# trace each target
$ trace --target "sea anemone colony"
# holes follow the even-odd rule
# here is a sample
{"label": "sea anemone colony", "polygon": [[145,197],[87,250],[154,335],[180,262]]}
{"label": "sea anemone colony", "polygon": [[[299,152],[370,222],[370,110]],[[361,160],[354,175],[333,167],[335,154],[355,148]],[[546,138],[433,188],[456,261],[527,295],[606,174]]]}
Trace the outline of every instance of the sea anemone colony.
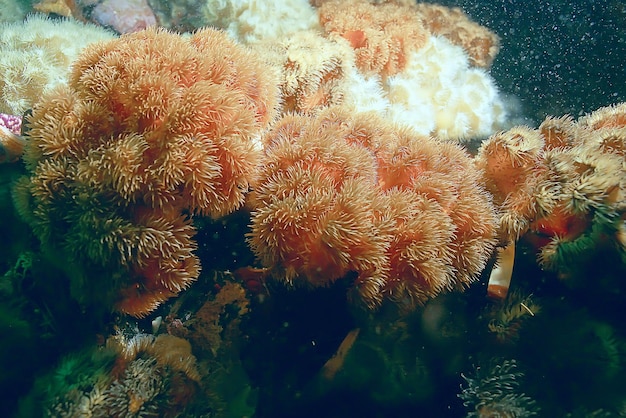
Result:
{"label": "sea anemone colony", "polygon": [[[18,22],[0,24],[0,223],[3,272],[0,284],[0,374],[0,416],[178,417],[406,416],[621,417],[626,409],[626,326],[615,308],[624,305],[626,266],[626,103],[610,104],[582,116],[554,115],[528,126],[489,73],[501,46],[515,37],[513,31],[502,38],[471,20],[461,9],[404,0],[83,0],[41,0],[29,7],[52,16],[23,17],[26,2],[4,1]],[[611,22],[620,22],[619,7],[612,4]]]}
{"label": "sea anemone colony", "polygon": [[194,228],[189,216],[200,214],[218,218],[241,207],[260,156],[253,139],[273,117],[278,93],[271,72],[263,71],[258,56],[228,39],[224,33],[207,28],[186,39],[159,29],[151,29],[88,47],[73,65],[68,85],[57,88],[38,102],[28,120],[30,128],[24,159],[30,174],[19,180],[14,192],[17,207],[44,245],[93,271],[110,268],[109,279],[77,278],[74,283],[78,297],[92,302],[102,297],[115,298],[117,310],[139,317],[144,316],[164,301],[189,286],[199,275],[200,263],[195,254]]}

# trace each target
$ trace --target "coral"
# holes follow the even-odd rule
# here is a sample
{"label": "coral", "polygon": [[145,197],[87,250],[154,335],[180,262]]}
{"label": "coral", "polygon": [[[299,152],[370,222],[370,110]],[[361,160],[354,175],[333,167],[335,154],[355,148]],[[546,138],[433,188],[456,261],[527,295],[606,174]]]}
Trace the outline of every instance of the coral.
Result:
{"label": "coral", "polygon": [[146,356],[155,361],[155,364],[162,368],[166,368],[171,371],[183,373],[189,379],[195,381],[200,381],[200,376],[196,364],[196,360],[191,351],[191,345],[187,340],[171,335],[165,334],[161,334],[155,337],[153,335],[138,333],[128,337],[119,332],[108,339],[106,343],[107,348],[114,350],[118,355],[118,363],[116,367],[123,368],[125,363],[131,362],[140,357]]}
{"label": "coral", "polygon": [[280,73],[280,83],[283,112],[311,113],[326,107],[343,103],[347,88],[346,84],[348,74],[354,71],[354,53],[347,43],[326,38],[313,31],[301,31],[278,40],[271,40],[257,43],[253,46],[264,56],[267,61],[277,68]]}
{"label": "coral", "polygon": [[154,359],[136,359],[129,364],[120,378],[114,381],[101,395],[104,399],[96,404],[93,413],[96,416],[127,417],[134,417],[153,416],[161,413],[166,405],[166,400],[163,395],[165,384]]}
{"label": "coral", "polygon": [[117,310],[136,316],[144,316],[166,299],[175,295],[198,277],[200,266],[195,253],[194,229],[188,215],[198,214],[219,217],[240,207],[249,185],[256,173],[259,154],[253,139],[275,114],[278,94],[273,73],[262,68],[258,56],[227,38],[226,34],[212,29],[201,30],[187,39],[155,28],[89,47],[74,63],[68,86],[54,90],[36,105],[32,113],[24,159],[31,174],[15,186],[16,204],[45,246],[53,242],[74,260],[89,269],[104,265],[116,272],[108,284],[91,284],[85,280],[72,283],[83,298],[99,292],[118,293]]}
{"label": "coral", "polygon": [[385,77],[403,71],[407,64],[409,52],[420,49],[425,44],[429,34],[423,25],[419,15],[412,8],[390,3],[375,5],[371,4],[365,0],[346,1],[332,0],[323,3],[319,8],[319,16],[320,22],[326,32],[347,39],[352,47],[356,52],[356,59],[357,67],[365,73],[372,73],[379,74]]}
{"label": "coral", "polygon": [[583,117],[579,120],[579,124],[594,131],[606,128],[622,128],[626,127],[626,103],[619,103],[614,105],[601,108]]}
{"label": "coral", "polygon": [[[449,222],[452,227],[452,237],[445,231],[443,235],[433,234],[441,240],[429,241],[425,238],[428,234],[421,235],[411,228],[398,222],[398,231],[406,230],[424,240],[423,245],[428,248],[440,247],[430,253],[425,250],[419,250],[412,244],[409,251],[417,250],[422,251],[421,256],[426,260],[432,257],[447,259],[443,243],[450,242],[450,262],[455,282],[461,287],[468,285],[483,269],[486,261],[490,256],[494,245],[495,219],[491,198],[479,184],[479,172],[475,170],[471,160],[465,151],[455,145],[416,135],[411,130],[397,129],[394,141],[388,144],[384,152],[379,153],[378,162],[379,185],[382,189],[392,194],[400,190],[416,195],[421,202],[411,210],[425,207],[439,214],[430,223],[431,227],[438,223],[437,229]],[[415,218],[409,216],[406,222],[412,222]],[[403,277],[403,273],[398,273],[398,277]]]}
{"label": "coral", "polygon": [[504,360],[498,363],[494,362],[484,367],[476,367],[475,375],[471,377],[463,376],[467,384],[459,396],[468,410],[468,417],[502,416],[507,417],[527,417],[537,415],[538,411],[534,400],[519,391],[520,380],[525,376],[519,369],[515,360]]}
{"label": "coral", "polygon": [[469,55],[471,65],[485,68],[489,68],[499,50],[499,39],[496,34],[472,21],[469,18],[460,8],[449,8],[437,4],[419,3],[416,7],[424,23],[433,35],[437,35],[444,36],[454,44],[462,47]]}
{"label": "coral", "polygon": [[94,7],[90,14],[90,18],[101,25],[112,28],[118,33],[122,34],[135,32],[157,24],[156,18],[149,6],[146,0],[103,0]]}
{"label": "coral", "polygon": [[488,190],[493,193],[495,203],[501,208],[500,223],[500,238],[505,245],[522,237],[537,249],[538,262],[543,268],[557,272],[561,278],[569,278],[573,275],[583,279],[586,270],[580,268],[590,260],[598,257],[616,260],[615,266],[623,265],[624,248],[620,238],[626,209],[625,201],[626,173],[623,162],[626,139],[626,130],[623,104],[601,109],[576,121],[568,116],[558,118],[549,117],[536,129],[525,127],[515,127],[508,131],[495,134],[481,145],[476,160]]}
{"label": "coral", "polygon": [[23,22],[3,25],[0,31],[0,99],[0,112],[21,115],[35,104],[43,94],[66,82],[70,64],[86,46],[94,42],[112,39],[114,35],[110,32],[91,24],[83,24],[74,20],[52,20],[39,15],[31,15]]}
{"label": "coral", "polygon": [[[415,1],[411,0],[366,0],[370,3],[373,4],[377,4],[390,3],[402,6],[413,6]],[[333,0],[310,0],[310,2],[313,6],[318,7],[327,2],[331,1]]]}
{"label": "coral", "polygon": [[476,162],[484,169],[488,189],[494,193],[496,200],[504,206],[508,225],[503,225],[511,235],[524,233],[534,219],[533,229],[551,229],[562,237],[568,233],[564,228],[576,235],[582,231],[576,229],[575,219],[603,205],[619,206],[624,173],[618,153],[614,153],[615,145],[605,150],[600,143],[604,130],[591,130],[584,126],[584,120],[575,124],[570,118],[547,118],[536,131],[525,127],[516,127],[507,132],[493,136],[481,146]]}
{"label": "coral", "polygon": [[249,242],[262,263],[277,276],[290,283],[302,280],[312,286],[325,286],[351,272],[356,272],[355,294],[370,307],[377,306],[387,297],[411,308],[443,291],[467,286],[483,268],[494,244],[495,218],[489,197],[477,182],[478,176],[468,156],[457,146],[422,137],[407,129],[388,124],[371,114],[353,114],[347,108],[330,108],[313,117],[287,115],[264,136],[266,158],[259,185],[251,192],[252,226]]}
{"label": "coral", "polygon": [[[232,281],[232,275],[224,274],[220,277],[203,277],[193,290],[186,292],[167,308],[174,307],[165,322],[171,323],[170,315],[176,316],[174,309],[180,308],[181,317],[189,327],[188,340],[168,334],[151,335],[141,332],[133,318],[117,318],[114,335],[107,338],[98,335],[98,346],[88,346],[83,350],[66,355],[50,374],[40,373],[31,395],[23,401],[21,416],[57,416],[61,417],[94,416],[102,417],[117,416],[252,416],[256,393],[241,364],[240,351],[246,337],[240,330],[241,322],[248,310],[248,301],[241,285]],[[15,363],[17,352],[4,350],[13,362],[11,367],[4,367],[1,374],[8,377],[15,366],[17,374],[29,369],[20,363]],[[5,331],[17,338],[20,325],[13,309]],[[208,347],[211,342],[204,339],[211,331],[213,323],[219,326],[219,345]],[[15,267],[15,275],[24,274],[21,270],[29,268],[28,260]],[[34,351],[50,346],[50,351],[59,346],[39,343]],[[48,355],[42,362],[47,369],[51,365]],[[84,324],[86,315],[78,315],[77,321]],[[39,327],[31,333],[36,334],[46,329]],[[69,338],[65,332],[61,337],[66,342]],[[196,306],[205,305],[198,309],[191,306],[190,301]],[[211,348],[216,348],[217,354],[213,356]],[[28,348],[24,345],[20,345],[21,352]],[[207,288],[211,294],[207,300]],[[18,379],[10,378],[14,384]],[[70,332],[77,332],[74,326]],[[39,409],[48,410],[46,414]]]}
{"label": "coral", "polygon": [[[473,66],[467,51],[446,38],[431,34],[418,8],[409,1],[371,1],[363,0],[312,2],[317,11],[303,0],[294,0],[270,6],[247,0],[210,1],[203,9],[209,25],[225,28],[232,37],[258,47],[271,66],[277,67],[282,76],[283,110],[309,113],[330,105],[352,106],[356,111],[376,111],[383,117],[412,127],[421,134],[459,141],[486,138],[506,124],[506,109],[493,80],[485,70]],[[458,15],[458,20],[469,27],[468,32],[484,34],[487,38],[490,33]],[[170,23],[175,8],[192,0],[179,0],[168,10],[162,11]],[[191,15],[185,14],[180,25],[197,25],[197,12]]]}
{"label": "coral", "polygon": [[[327,31],[337,25],[347,25],[347,29],[333,29],[328,36],[334,39],[346,30],[345,36],[355,50],[357,67],[361,72],[348,81],[345,103],[351,103],[359,110],[376,110],[387,119],[410,126],[421,134],[459,141],[485,137],[492,134],[505,124],[506,109],[493,80],[484,69],[472,67],[470,58],[465,50],[444,37],[432,35],[418,8],[401,2],[384,2],[380,4],[371,4],[364,0],[347,2],[331,1],[323,3],[320,7],[320,20],[329,19],[325,26]],[[353,16],[345,10],[362,10],[362,15]],[[366,31],[373,39],[359,46],[366,38]],[[361,20],[367,19],[373,20],[371,28]],[[402,41],[398,46],[391,42],[396,38]],[[384,22],[384,28],[377,27],[375,22]],[[324,15],[324,10],[328,10],[328,16]],[[384,19],[392,19],[391,24]]]}
{"label": "coral", "polygon": [[254,0],[235,0],[213,1],[209,0],[203,9],[204,15],[203,24],[218,27],[227,31],[231,37],[246,43],[251,43],[265,39],[278,39],[298,31],[313,29],[318,27],[316,11],[309,5],[308,0],[284,0],[280,2],[265,2]]}
{"label": "coral", "polygon": [[[213,274],[203,275],[197,286],[209,286],[208,295],[204,292],[186,292],[173,304],[164,320],[168,332],[173,335],[184,335],[185,339],[191,343],[194,353],[198,358],[198,369],[201,373],[200,385],[203,393],[197,395],[194,403],[201,408],[191,411],[189,416],[215,416],[220,417],[243,416],[252,416],[257,402],[257,391],[248,376],[248,365],[244,366],[243,350],[247,347],[246,341],[250,338],[248,333],[243,334],[242,323],[250,314],[250,302],[243,287],[230,272],[214,271]],[[208,415],[200,413],[209,409],[212,414]]]}
{"label": "coral", "polygon": [[325,285],[353,270],[378,278],[384,263],[382,256],[386,245],[385,230],[379,226],[375,214],[378,199],[374,190],[376,173],[374,158],[369,150],[357,143],[358,128],[356,123],[343,127],[339,125],[340,117],[328,112],[314,119],[301,116],[286,116],[264,136],[267,156],[261,184],[251,193],[250,204],[255,210],[252,222],[251,246],[264,264],[283,270],[282,276],[288,283],[303,274],[310,284]]}
{"label": "coral", "polygon": [[405,70],[386,80],[383,86],[391,103],[386,116],[395,121],[411,126],[421,134],[431,134],[444,139],[461,141],[485,137],[502,128],[505,122],[506,110],[495,83],[488,73],[483,69],[470,67],[468,57],[462,48],[454,45],[443,37],[429,36],[420,49],[409,53]]}
{"label": "coral", "polygon": [[[91,416],[90,412],[101,399],[101,388],[111,382],[109,372],[114,363],[116,355],[115,351],[102,347],[94,347],[90,345],[78,351],[67,354],[55,365],[51,371],[37,379],[33,387],[31,403],[37,404],[28,407],[32,411],[27,415],[34,416],[53,416],[64,417]],[[35,413],[35,408],[45,409],[46,413]]]}
{"label": "coral", "polygon": [[534,218],[538,210],[537,203],[532,197],[538,195],[537,191],[541,180],[546,178],[547,174],[542,162],[543,155],[542,150],[544,143],[540,133],[527,127],[515,127],[508,131],[493,135],[486,141],[482,143],[476,160],[478,167],[483,171],[485,187],[495,196],[494,202],[503,208],[503,214],[500,221],[502,234],[515,240],[528,230],[530,219]]}
{"label": "coral", "polygon": [[[220,289],[214,298],[209,298],[196,313],[194,317],[184,323],[184,326],[188,328],[195,346],[200,350],[205,350],[212,353],[213,357],[217,357],[219,352],[224,349],[223,344],[228,342],[228,333],[233,331],[224,329],[237,327],[241,318],[249,312],[249,302],[246,297],[245,291],[241,285],[231,282],[227,282]],[[232,318],[225,314],[227,309],[231,310],[235,313]]]}
{"label": "coral", "polygon": [[[383,288],[385,293],[399,304],[410,307],[420,304],[446,290],[451,290],[454,286],[454,267],[455,257],[453,246],[455,235],[455,226],[451,218],[441,206],[418,191],[408,190],[403,191],[394,188],[385,194],[388,199],[388,217],[395,223],[388,251],[390,270]],[[461,280],[465,272],[459,271]]]}

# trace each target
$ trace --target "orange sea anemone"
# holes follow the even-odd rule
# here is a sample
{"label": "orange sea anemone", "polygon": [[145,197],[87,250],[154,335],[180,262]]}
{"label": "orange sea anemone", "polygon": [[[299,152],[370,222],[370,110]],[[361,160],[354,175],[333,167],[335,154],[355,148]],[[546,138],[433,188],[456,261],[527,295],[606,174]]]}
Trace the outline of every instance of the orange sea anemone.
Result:
{"label": "orange sea anemone", "polygon": [[330,108],[313,117],[285,116],[264,138],[266,158],[259,182],[250,196],[252,212],[252,231],[248,240],[260,260],[274,275],[291,283],[299,279],[316,286],[324,285],[355,271],[354,292],[365,305],[375,308],[388,298],[408,307],[413,307],[445,290],[464,287],[476,278],[484,266],[495,243],[496,220],[490,198],[477,183],[478,174],[467,154],[456,146],[416,135],[409,130],[395,126],[369,114],[352,114],[344,108]]}
{"label": "orange sea anemone", "polygon": [[[479,173],[474,167],[468,154],[456,145],[417,135],[408,130],[396,129],[396,138],[380,153],[379,184],[391,200],[394,211],[413,201],[391,219],[406,219],[397,223],[389,254],[390,258],[404,261],[391,263],[390,281],[405,289],[413,280],[419,283],[425,280],[427,269],[419,264],[435,266],[431,278],[426,280],[430,286],[415,286],[408,294],[412,300],[421,303],[444,289],[463,288],[473,282],[483,269],[495,246],[496,222],[495,210],[490,197],[479,183]],[[398,269],[404,264],[409,270]],[[390,293],[403,293],[396,290],[389,290]],[[408,194],[398,194],[398,189]]]}
{"label": "orange sea anemone", "polygon": [[580,126],[595,130],[606,128],[621,128],[626,127],[626,102],[624,102],[609,106],[603,107],[581,118],[578,122]]}
{"label": "orange sea anemone", "polygon": [[385,193],[388,201],[389,218],[393,220],[393,235],[387,252],[390,267],[383,291],[388,298],[410,306],[420,305],[443,291],[454,289],[454,251],[452,246],[455,236],[455,226],[452,220],[436,201],[430,200],[427,196],[413,191],[394,188]]}
{"label": "orange sea anemone", "polygon": [[317,286],[327,284],[351,271],[379,274],[385,244],[385,235],[372,233],[377,230],[375,179],[375,165],[373,155],[362,146],[349,144],[337,137],[336,125],[325,123],[324,118],[310,118],[302,116],[288,116],[265,136],[266,156],[261,182],[250,195],[250,203],[253,208],[252,230],[249,239],[252,248],[264,264],[278,271],[289,283],[298,277],[305,277],[309,283]]}
{"label": "orange sea anemone", "polygon": [[470,20],[468,16],[458,7],[450,8],[436,4],[424,3],[420,3],[414,6],[419,13],[423,20],[424,24],[428,30],[435,35],[444,36],[454,44],[462,47],[469,56],[471,65],[485,68],[490,67],[495,57],[499,51],[500,45],[499,37],[488,29]]}
{"label": "orange sea anemone", "polygon": [[117,305],[121,311],[137,316],[144,316],[165,299],[178,293],[198,277],[201,267],[195,254],[194,229],[189,217],[197,214],[219,217],[239,208],[257,171],[260,154],[256,139],[278,112],[278,92],[276,74],[265,69],[259,56],[228,38],[224,32],[205,28],[186,38],[160,29],[148,29],[88,47],[73,65],[68,86],[58,88],[42,99],[33,109],[24,160],[31,173],[27,181],[18,182],[15,194],[22,210],[42,241],[59,243],[75,258],[88,266],[99,265],[122,269],[122,298]]}
{"label": "orange sea anemone", "polygon": [[374,5],[365,0],[330,0],[322,4],[319,8],[319,15],[320,21],[326,32],[346,38],[356,53],[356,63],[358,68],[366,73],[376,73],[385,76],[390,76],[402,71],[405,67],[409,52],[420,48],[426,43],[429,32],[424,26],[418,13],[411,7],[388,3]]}
{"label": "orange sea anemone", "polygon": [[576,275],[577,266],[599,246],[620,251],[619,237],[626,208],[625,199],[626,171],[624,167],[624,154],[626,134],[624,104],[619,104],[598,110],[576,121],[569,116],[547,118],[536,130],[525,127],[516,127],[506,132],[496,134],[483,143],[476,158],[477,165],[482,172],[484,181],[500,211],[501,244],[509,246],[522,236],[537,250],[538,263],[545,269],[557,272],[563,277]]}
{"label": "orange sea anemone", "polygon": [[533,198],[536,194],[540,181],[547,175],[543,162],[543,150],[544,142],[541,134],[534,130],[524,127],[515,127],[510,130],[493,135],[486,141],[482,143],[476,158],[477,165],[483,174],[483,181],[488,191],[493,194],[495,203],[504,207],[504,212],[500,221],[501,233],[506,243],[511,237],[514,241],[527,230],[530,220],[534,218],[537,212],[536,202]]}

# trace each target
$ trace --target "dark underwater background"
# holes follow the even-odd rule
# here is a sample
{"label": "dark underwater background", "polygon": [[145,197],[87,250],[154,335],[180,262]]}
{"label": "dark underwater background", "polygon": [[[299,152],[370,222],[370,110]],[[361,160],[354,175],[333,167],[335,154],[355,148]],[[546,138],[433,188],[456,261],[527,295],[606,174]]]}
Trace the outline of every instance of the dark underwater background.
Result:
{"label": "dark underwater background", "polygon": [[537,0],[524,1],[508,0],[477,1],[472,0],[442,0],[439,4],[461,8],[475,21],[497,33],[501,39],[501,49],[494,62],[491,73],[504,93],[514,95],[519,101],[519,114],[536,125],[548,115],[559,115],[570,114],[576,118],[603,106],[624,101],[626,94],[626,2],[614,0],[585,1]]}

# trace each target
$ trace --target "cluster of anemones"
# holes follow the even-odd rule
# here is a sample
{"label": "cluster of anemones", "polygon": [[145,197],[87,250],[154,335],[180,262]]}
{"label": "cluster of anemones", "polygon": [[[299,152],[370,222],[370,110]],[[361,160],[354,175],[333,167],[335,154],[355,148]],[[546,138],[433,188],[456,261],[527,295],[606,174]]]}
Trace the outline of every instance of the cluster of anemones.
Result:
{"label": "cluster of anemones", "polygon": [[390,124],[372,114],[352,114],[348,108],[330,108],[315,116],[284,116],[264,137],[265,159],[259,182],[250,195],[253,228],[248,241],[264,265],[276,276],[290,283],[304,282],[314,286],[324,286],[352,272],[356,273],[354,291],[369,307],[378,306],[386,297],[412,307],[443,291],[468,285],[482,271],[495,243],[496,218],[489,196],[478,183],[478,173],[468,155],[460,147],[415,134],[412,130]]}
{"label": "cluster of anemones", "polygon": [[263,69],[259,56],[229,39],[226,34],[212,29],[201,30],[187,38],[161,30],[150,29],[87,48],[73,65],[68,85],[54,90],[33,108],[24,156],[30,174],[17,183],[14,193],[17,207],[46,246],[62,250],[94,276],[105,267],[112,272],[107,285],[100,283],[90,288],[89,280],[78,279],[73,285],[81,297],[101,298],[107,294],[117,295],[117,309],[136,316],[144,316],[166,299],[175,295],[199,276],[200,264],[195,253],[194,229],[188,217],[194,214],[218,217],[236,210],[243,204],[245,192],[256,171],[260,153],[253,140],[275,115],[278,92],[273,74]]}
{"label": "cluster of anemones", "polygon": [[422,48],[431,34],[447,37],[454,44],[462,46],[471,58],[472,66],[489,67],[499,50],[499,39],[495,34],[473,22],[458,8],[450,8],[438,5],[399,0],[379,2],[368,0],[327,0],[314,2],[318,7],[320,23],[327,33],[345,38],[356,52],[357,67],[366,73],[376,73],[386,77],[405,70],[409,54]]}
{"label": "cluster of anemones", "polygon": [[565,278],[584,254],[604,243],[623,254],[626,247],[623,239],[624,229],[626,174],[624,159],[626,147],[626,103],[600,109],[576,121],[568,116],[559,118],[549,117],[536,129],[520,126],[492,136],[481,145],[476,161],[483,174],[484,184],[494,196],[494,201],[500,208],[500,238],[504,244],[511,245],[522,236],[538,249],[538,261],[542,267],[561,273]]}

